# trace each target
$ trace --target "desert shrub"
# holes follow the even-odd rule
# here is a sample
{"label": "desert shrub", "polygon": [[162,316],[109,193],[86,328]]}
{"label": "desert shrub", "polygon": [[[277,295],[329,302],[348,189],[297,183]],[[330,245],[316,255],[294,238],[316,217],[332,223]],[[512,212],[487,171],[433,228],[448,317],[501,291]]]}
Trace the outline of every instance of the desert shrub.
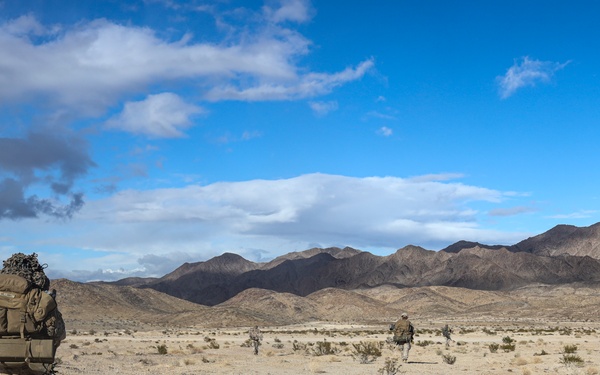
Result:
{"label": "desert shrub", "polygon": [[565,345],[563,348],[563,353],[568,354],[572,354],[576,352],[578,348],[576,344],[575,346],[574,344],[572,345]]}
{"label": "desert shrub", "polygon": [[449,354],[446,354],[442,355],[442,357],[443,361],[447,364],[452,365],[456,362],[456,356],[453,356]]}
{"label": "desert shrub", "polygon": [[318,341],[312,349],[312,354],[316,356],[327,355],[336,354],[338,351],[332,344],[331,342],[323,341]]}
{"label": "desert shrub", "polygon": [[212,349],[219,349],[220,347],[220,346],[215,340],[211,340],[208,345],[209,348]]}
{"label": "desert shrub", "polygon": [[516,347],[515,340],[508,336],[506,336],[502,338],[503,343],[504,344],[500,345],[500,349],[504,350],[506,352],[514,351]]}
{"label": "desert shrub", "polygon": [[271,346],[274,348],[278,349],[282,349],[284,348],[284,344],[280,343],[275,343]]}
{"label": "desert shrub", "polygon": [[239,346],[244,347],[252,347],[252,340],[248,338],[249,339],[247,339]]}
{"label": "desert shrub", "polygon": [[567,327],[563,327],[558,330],[558,331],[560,335],[567,335],[567,336],[572,334],[572,329]]}
{"label": "desert shrub", "polygon": [[500,345],[496,343],[492,343],[488,345],[488,347],[491,353],[496,353],[498,350],[500,346]]}
{"label": "desert shrub", "polygon": [[157,345],[157,348],[158,354],[165,355],[166,355],[168,351],[167,348],[166,344],[161,344],[163,345]]}
{"label": "desert shrub", "polygon": [[542,349],[540,353],[534,353],[534,356],[539,356],[548,355],[548,353],[546,351]]}
{"label": "desert shrub", "polygon": [[364,364],[372,362],[382,355],[380,347],[380,343],[372,341],[362,341],[353,345],[354,349],[352,356],[355,360],[359,360],[360,364]]}
{"label": "desert shrub", "polygon": [[74,349],[78,349],[78,346],[75,344],[70,344],[69,348]]}
{"label": "desert shrub", "polygon": [[421,341],[420,340],[416,342],[415,345],[423,347],[425,347],[431,344],[434,344],[434,342],[430,340],[427,340]]}
{"label": "desert shrub", "polygon": [[516,341],[509,336],[505,336],[504,338],[503,336],[502,342],[506,344],[511,344],[515,342]]}
{"label": "desert shrub", "polygon": [[496,335],[497,333],[497,332],[490,330],[487,328],[483,328],[483,332],[489,335]]}
{"label": "desert shrub", "polygon": [[294,340],[294,342],[292,344],[292,349],[295,351],[306,351],[307,347],[307,345],[303,343],[301,343],[296,340]]}
{"label": "desert shrub", "polygon": [[584,362],[584,361],[580,356],[573,354],[563,354],[563,357],[559,360],[561,364],[567,365],[583,366]]}
{"label": "desert shrub", "polygon": [[378,370],[378,374],[385,375],[396,375],[400,369],[397,359],[393,358],[386,358],[385,361],[384,366]]}

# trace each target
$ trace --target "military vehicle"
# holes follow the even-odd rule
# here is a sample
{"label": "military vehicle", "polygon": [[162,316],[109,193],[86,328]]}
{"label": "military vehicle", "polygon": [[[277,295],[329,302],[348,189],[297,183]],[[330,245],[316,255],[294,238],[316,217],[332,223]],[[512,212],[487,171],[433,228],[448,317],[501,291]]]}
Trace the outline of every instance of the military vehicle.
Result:
{"label": "military vehicle", "polygon": [[11,374],[20,374],[45,375],[54,374],[56,350],[66,335],[65,325],[56,303],[56,290],[49,291],[50,281],[43,272],[47,265],[40,265],[37,258],[37,254],[26,255],[22,253],[16,253],[3,262],[3,267],[0,273],[0,373]]}

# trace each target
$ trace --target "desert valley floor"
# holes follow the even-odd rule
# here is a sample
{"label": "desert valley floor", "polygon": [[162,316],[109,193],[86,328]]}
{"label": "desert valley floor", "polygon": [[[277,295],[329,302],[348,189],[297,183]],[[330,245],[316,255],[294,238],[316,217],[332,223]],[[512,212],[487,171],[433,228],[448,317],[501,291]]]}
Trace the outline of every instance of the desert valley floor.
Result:
{"label": "desert valley floor", "polygon": [[[384,342],[390,336],[386,327],[333,324],[318,322],[288,326],[262,327],[264,338],[258,355],[253,355],[252,349],[245,344],[248,337],[246,328],[208,329],[197,328],[147,327],[140,329],[71,331],[58,350],[59,364],[56,369],[59,374],[244,374],[476,374],[600,374],[600,324],[588,322],[572,322],[568,323],[533,321],[488,322],[448,321],[454,332],[452,345],[447,349],[439,329],[447,322],[430,320],[421,321],[416,317],[412,320],[418,329],[408,363],[401,363],[399,350]],[[352,344],[375,342],[381,349],[381,356],[361,358]]]}

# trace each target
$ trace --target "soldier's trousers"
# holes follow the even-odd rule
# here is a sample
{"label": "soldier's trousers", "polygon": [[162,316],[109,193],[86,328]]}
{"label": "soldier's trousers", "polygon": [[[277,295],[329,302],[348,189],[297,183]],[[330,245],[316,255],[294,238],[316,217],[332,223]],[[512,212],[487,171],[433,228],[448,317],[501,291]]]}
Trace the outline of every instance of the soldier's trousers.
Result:
{"label": "soldier's trousers", "polygon": [[406,362],[408,359],[409,352],[411,348],[411,344],[412,343],[408,342],[404,344],[399,344],[400,349],[402,353],[402,360]]}

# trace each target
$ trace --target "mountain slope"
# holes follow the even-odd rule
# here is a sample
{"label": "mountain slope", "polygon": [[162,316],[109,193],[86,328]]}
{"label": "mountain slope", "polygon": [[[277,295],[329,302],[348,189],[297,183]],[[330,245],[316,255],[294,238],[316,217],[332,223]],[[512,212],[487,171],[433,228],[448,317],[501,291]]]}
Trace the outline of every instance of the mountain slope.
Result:
{"label": "mountain slope", "polygon": [[580,256],[589,256],[596,259],[600,259],[600,222],[588,227],[579,227],[568,225],[559,225],[542,234],[524,240],[508,248],[512,251],[519,252],[526,252],[538,255],[547,256],[554,256],[566,254]]}

